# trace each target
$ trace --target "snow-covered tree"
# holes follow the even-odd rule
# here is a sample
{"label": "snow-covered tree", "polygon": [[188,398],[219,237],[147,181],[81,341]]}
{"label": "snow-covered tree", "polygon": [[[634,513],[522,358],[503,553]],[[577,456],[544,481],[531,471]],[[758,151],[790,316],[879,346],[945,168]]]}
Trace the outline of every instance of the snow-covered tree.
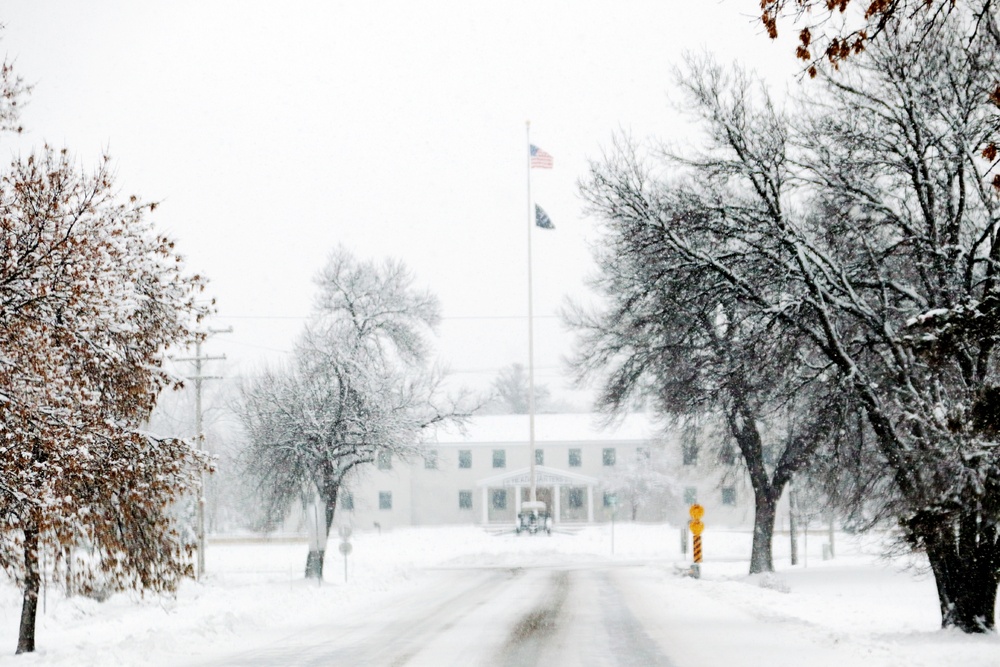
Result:
{"label": "snow-covered tree", "polygon": [[801,24],[796,57],[811,64],[811,73],[816,74],[816,60],[823,59],[835,66],[864,51],[870,41],[878,38],[887,29],[901,22],[912,23],[917,30],[933,28],[936,23],[947,20],[953,11],[965,13],[969,19],[964,25],[970,38],[982,33],[1000,46],[1000,20],[997,0],[898,0],[760,0],[761,19],[771,39],[778,37],[779,22],[787,20]]}
{"label": "snow-covered tree", "polygon": [[[247,498],[243,497],[246,490],[237,462],[241,440],[239,436],[239,423],[231,408],[236,398],[237,388],[235,384],[224,380],[219,382],[205,382],[202,391],[202,439],[199,446],[213,458],[213,473],[205,478],[202,493],[206,533],[244,529],[251,529],[260,524],[262,518],[248,511]],[[174,437],[193,440],[197,438],[197,400],[192,382],[186,382],[183,390],[162,394],[148,422],[148,429],[162,437]],[[175,375],[184,375],[192,370],[176,362],[169,367]],[[217,364],[211,372],[225,378],[233,377],[223,364]],[[186,350],[174,356],[189,357],[195,350]]]}
{"label": "snow-covered tree", "polygon": [[[895,48],[899,43],[891,36],[902,25],[916,35],[931,35],[945,23],[961,36],[954,44],[959,48],[988,46],[995,53],[1000,52],[1000,0],[760,0],[761,19],[769,36],[777,39],[779,23],[787,21],[800,25],[795,56],[806,63],[806,72],[815,78],[825,65],[836,70],[883,37],[887,42],[882,48]],[[975,148],[996,168],[1000,162],[1000,82],[994,82],[978,92],[981,104],[993,106],[992,120],[986,124]],[[993,171],[991,185],[1000,192],[1000,174]],[[921,50],[923,46],[918,38],[907,50]]]}
{"label": "snow-covered tree", "polygon": [[[1000,457],[997,453],[997,434],[982,417],[996,411],[997,364],[996,360],[1000,199],[987,185],[995,156],[984,160],[979,147],[996,129],[996,108],[986,99],[1000,77],[996,42],[986,34],[970,40],[964,28],[970,17],[956,11],[948,22],[915,31],[890,25],[878,47],[832,83],[830,110],[803,127],[803,144],[809,167],[804,178],[824,185],[816,194],[815,217],[810,221],[828,235],[807,284],[815,293],[815,314],[846,323],[822,329],[826,352],[869,417],[870,426],[898,491],[892,507],[912,545],[926,552],[937,583],[943,622],[971,632],[992,629],[1000,562]],[[839,273],[820,271],[826,265]],[[802,241],[803,252],[814,252]]]}
{"label": "snow-covered tree", "polygon": [[[773,571],[772,541],[777,505],[791,476],[808,462],[810,455],[835,424],[836,406],[812,381],[816,373],[802,362],[807,342],[795,328],[758,308],[708,266],[687,256],[693,246],[709,253],[726,242],[713,234],[692,236],[686,249],[676,248],[665,226],[650,223],[650,216],[689,215],[707,219],[708,211],[698,211],[696,202],[673,202],[654,191],[636,151],[622,138],[614,155],[592,166],[591,178],[581,186],[590,213],[602,223],[604,236],[595,253],[599,272],[591,281],[592,288],[603,297],[597,309],[571,307],[565,317],[581,336],[572,364],[581,382],[596,379],[602,384],[598,402],[603,409],[622,413],[636,397],[644,397],[657,412],[679,419],[704,415],[722,420],[737,447],[755,495],[755,516],[750,573]],[[689,60],[690,72],[679,79],[695,105],[714,104],[714,114],[743,117],[757,128],[756,170],[778,173],[786,156],[782,119],[771,104],[751,118],[748,96],[722,100],[720,87],[729,85],[749,96],[755,83],[739,70],[727,73],[705,60]],[[795,402],[807,408],[796,420],[795,436],[789,438],[788,406]],[[767,195],[779,207],[783,185],[778,181]],[[744,271],[761,272],[761,280],[768,280],[766,264],[743,266]],[[714,170],[738,173],[742,167],[715,163]],[[783,289],[778,280],[769,289]]]}
{"label": "snow-covered tree", "polygon": [[16,162],[0,179],[0,448],[0,515],[0,562],[24,590],[17,652],[32,652],[40,580],[39,557],[44,549],[65,569],[69,566],[69,549],[86,544],[93,556],[73,564],[71,574],[76,590],[94,586],[170,591],[190,572],[188,548],[173,526],[167,510],[183,493],[196,488],[201,458],[185,441],[159,440],[141,430],[162,389],[177,383],[161,367],[166,349],[195,340],[193,327],[205,310],[194,301],[204,281],[187,275],[171,241],[157,233],[147,216],[156,205],[118,196],[105,158],[93,174],[83,174],[66,153],[48,149]]}
{"label": "snow-covered tree", "polygon": [[[500,414],[528,414],[529,408],[530,383],[527,371],[523,364],[514,363],[500,370],[492,385],[492,401],[486,405],[486,410]],[[547,386],[536,383],[534,389],[534,407],[536,411],[544,410],[550,397],[550,392]]]}
{"label": "snow-covered tree", "polygon": [[[315,316],[297,344],[290,364],[264,371],[244,386],[239,410],[247,436],[246,464],[272,514],[284,513],[294,501],[319,495],[325,515],[324,536],[330,531],[338,496],[346,475],[359,466],[376,462],[380,456],[408,457],[418,452],[424,431],[435,424],[464,418],[455,404],[439,396],[441,374],[427,364],[428,348],[425,336],[440,320],[436,297],[415,287],[413,275],[399,261],[359,261],[343,248],[336,250],[317,279],[319,291]],[[323,546],[308,555],[307,576],[322,577]]]}
{"label": "snow-covered tree", "polygon": [[995,344],[1000,332],[998,270],[1000,255],[1000,202],[987,177],[994,165],[979,150],[996,119],[988,95],[1000,78],[994,45],[986,36],[970,40],[964,26],[971,17],[957,10],[935,25],[918,29],[891,21],[877,42],[827,81],[826,98],[814,93],[795,123],[782,123],[788,158],[777,163],[767,158],[772,141],[752,115],[725,101],[747,97],[746,87],[719,85],[697,107],[708,131],[705,156],[663,164],[665,176],[637,166],[638,179],[612,181],[606,189],[616,206],[659,231],[661,241],[681,256],[710,272],[758,313],[773,318],[808,343],[804,357],[827,392],[865,414],[888,492],[881,500],[912,546],[926,553],[937,584],[943,625],[974,633],[993,629],[1000,560],[1000,452],[993,423],[999,396]]}
{"label": "snow-covered tree", "polygon": [[602,487],[607,491],[615,494],[619,505],[627,507],[630,519],[635,521],[640,510],[653,503],[662,503],[676,497],[679,484],[670,473],[670,461],[662,447],[641,449],[634,455],[614,466],[612,472],[602,480]]}

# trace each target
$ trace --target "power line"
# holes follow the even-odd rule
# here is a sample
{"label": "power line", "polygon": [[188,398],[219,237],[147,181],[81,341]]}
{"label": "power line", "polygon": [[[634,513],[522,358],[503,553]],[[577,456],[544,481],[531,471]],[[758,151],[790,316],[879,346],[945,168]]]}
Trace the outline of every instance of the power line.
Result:
{"label": "power line", "polygon": [[[293,320],[302,321],[310,319],[311,316],[295,315],[271,315],[267,314],[253,315],[248,315],[244,314],[238,315],[224,315],[218,314],[214,316],[217,319],[260,320]],[[528,315],[462,315],[442,316],[441,320],[445,321],[452,320],[528,320]],[[534,320],[543,319],[560,319],[561,315],[556,314],[548,315],[534,315]]]}

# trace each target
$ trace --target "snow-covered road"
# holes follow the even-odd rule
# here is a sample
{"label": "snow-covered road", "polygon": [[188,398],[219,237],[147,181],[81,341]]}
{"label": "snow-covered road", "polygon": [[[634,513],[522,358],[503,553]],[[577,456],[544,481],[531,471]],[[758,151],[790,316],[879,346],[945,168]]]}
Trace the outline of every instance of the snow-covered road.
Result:
{"label": "snow-covered road", "polygon": [[750,533],[706,530],[706,560],[700,581],[677,575],[687,561],[680,551],[674,526],[620,525],[612,542],[609,525],[589,527],[576,532],[536,538],[486,532],[471,526],[356,532],[351,559],[330,558],[323,585],[301,578],[307,545],[303,542],[238,540],[214,543],[208,553],[208,575],[202,582],[186,582],[175,598],[118,594],[103,602],[50,590],[39,620],[39,650],[31,656],[13,656],[21,596],[10,583],[0,587],[0,630],[9,651],[0,650],[0,667],[157,667],[243,665],[552,665],[671,665],[675,667],[944,667],[996,667],[1000,653],[1000,636],[941,631],[933,579],[920,569],[920,560],[878,559],[879,540],[837,534],[838,558],[822,561],[817,540],[809,540],[809,561],[789,566],[787,540],[776,540],[777,574],[747,577]]}
{"label": "snow-covered road", "polygon": [[332,619],[252,649],[219,657],[205,665],[329,665],[333,664],[384,665],[546,665],[572,664],[673,665],[657,642],[647,633],[639,616],[650,603],[649,568],[583,565],[535,568],[479,568],[436,570],[430,573],[420,588],[386,600],[384,605],[344,619]]}
{"label": "snow-covered road", "polygon": [[626,665],[692,667],[723,664],[784,666],[860,664],[861,655],[851,645],[838,646],[828,633],[811,631],[800,622],[775,616],[769,620],[767,637],[760,637],[761,624],[754,612],[691,589],[693,581],[679,579],[659,566],[639,564],[584,563],[541,567],[439,569],[430,572],[419,587],[387,598],[382,605],[345,617],[317,620],[316,624],[204,662],[205,667],[227,665],[408,665],[412,666],[477,665]]}

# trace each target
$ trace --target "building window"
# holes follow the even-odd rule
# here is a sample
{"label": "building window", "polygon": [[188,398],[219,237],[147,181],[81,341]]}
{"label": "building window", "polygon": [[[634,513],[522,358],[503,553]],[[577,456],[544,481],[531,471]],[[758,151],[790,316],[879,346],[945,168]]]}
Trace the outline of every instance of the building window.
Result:
{"label": "building window", "polygon": [[617,494],[613,492],[607,491],[603,495],[603,506],[606,508],[613,508],[617,506]]}
{"label": "building window", "polygon": [[424,457],[424,465],[425,469],[436,469],[438,466],[438,455],[437,450],[429,450]]}
{"label": "building window", "polygon": [[647,461],[651,460],[651,453],[649,447],[638,447],[636,451],[636,457],[640,462]]}
{"label": "building window", "polygon": [[683,465],[693,466],[698,464],[698,443],[692,439],[683,443],[682,447]]}
{"label": "building window", "polygon": [[734,487],[724,487],[721,489],[722,497],[722,504],[725,505],[732,506],[736,504],[736,491]]}
{"label": "building window", "polygon": [[544,450],[540,449],[535,449],[535,461],[536,465],[544,465]]}
{"label": "building window", "polygon": [[472,461],[471,450],[459,450],[458,455],[458,468],[472,468]]}
{"label": "building window", "polygon": [[567,503],[569,508],[576,509],[583,507],[584,501],[584,489],[578,487],[568,488],[568,498]]}
{"label": "building window", "polygon": [[379,510],[392,510],[392,493],[387,491],[379,492]]}
{"label": "building window", "polygon": [[377,456],[377,465],[380,470],[388,470],[392,468],[391,457],[391,453],[384,451],[380,451]]}
{"label": "building window", "polygon": [[354,504],[353,495],[350,491],[345,491],[340,494],[340,508],[344,510],[350,511],[354,510]]}
{"label": "building window", "polygon": [[602,460],[604,466],[614,466],[616,462],[616,448],[604,448],[602,452]]}
{"label": "building window", "polygon": [[472,491],[464,490],[466,491],[459,491],[459,509],[472,509]]}
{"label": "building window", "polygon": [[691,505],[697,503],[697,496],[698,496],[696,487],[685,487],[683,496],[685,505]]}
{"label": "building window", "polygon": [[498,450],[493,450],[492,454],[493,468],[505,468],[506,464],[506,454],[505,450],[501,449],[496,449]]}
{"label": "building window", "polygon": [[582,463],[581,449],[577,448],[570,448],[569,451],[568,461],[569,467],[580,467]]}
{"label": "building window", "polygon": [[720,451],[720,462],[724,465],[734,465],[736,462],[736,451],[731,443],[727,443]]}
{"label": "building window", "polygon": [[504,510],[507,506],[507,493],[505,489],[494,489],[491,498],[492,507],[497,510]]}

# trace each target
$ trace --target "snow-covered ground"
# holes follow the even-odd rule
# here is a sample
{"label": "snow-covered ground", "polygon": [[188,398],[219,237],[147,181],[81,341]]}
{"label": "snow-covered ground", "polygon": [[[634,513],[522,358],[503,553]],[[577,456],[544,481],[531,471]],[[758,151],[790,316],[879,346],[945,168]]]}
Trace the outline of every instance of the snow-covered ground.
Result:
{"label": "snow-covered ground", "polygon": [[705,561],[700,581],[676,574],[685,562],[676,526],[616,524],[612,554],[611,526],[588,527],[571,534],[536,536],[493,535],[474,527],[427,528],[355,533],[346,571],[334,537],[330,540],[324,584],[302,580],[306,542],[217,541],[209,544],[206,579],[185,584],[175,598],[143,598],[122,594],[101,603],[82,597],[68,598],[49,590],[39,614],[36,654],[13,657],[20,610],[19,593],[7,582],[0,589],[0,665],[184,665],[263,642],[269,637],[293,637],[297,628],[315,627],[319,619],[370,613],[402,593],[419,590],[446,568],[523,567],[643,563],[650,574],[643,581],[662,588],[663,609],[650,612],[670,635],[667,653],[675,665],[725,665],[795,664],[801,652],[810,650],[808,664],[826,664],[822,654],[851,657],[859,667],[962,665],[966,667],[1000,666],[1000,638],[940,630],[933,579],[919,567],[920,561],[882,560],[876,539],[836,535],[836,559],[821,559],[823,535],[810,534],[807,557],[791,568],[787,535],[776,537],[776,575],[746,577],[749,533],[706,530],[704,537]]}

